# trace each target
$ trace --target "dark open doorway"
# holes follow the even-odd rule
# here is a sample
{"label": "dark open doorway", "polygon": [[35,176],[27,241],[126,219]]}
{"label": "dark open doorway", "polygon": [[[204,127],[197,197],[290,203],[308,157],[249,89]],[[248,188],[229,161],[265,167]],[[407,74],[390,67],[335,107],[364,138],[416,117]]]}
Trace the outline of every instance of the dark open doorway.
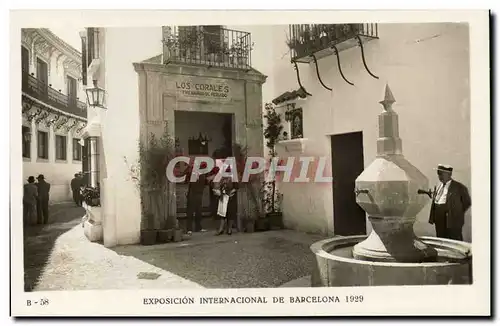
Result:
{"label": "dark open doorway", "polygon": [[[179,111],[175,111],[175,119],[176,153],[191,157],[191,158],[208,156],[214,159],[222,159],[232,155],[231,146],[233,141],[234,117],[232,114],[210,112],[188,111]],[[201,203],[202,227],[205,229],[216,229],[218,221],[215,220],[218,201],[214,196],[210,185],[206,185],[203,191]],[[177,216],[183,226],[187,223],[189,182],[176,184]]]}
{"label": "dark open doorway", "polygon": [[363,209],[356,203],[355,191],[355,179],[361,174],[364,169],[363,144],[363,137],[362,132],[354,132],[331,136],[332,156],[333,197],[334,213],[334,234],[345,236],[366,234],[366,215]]}

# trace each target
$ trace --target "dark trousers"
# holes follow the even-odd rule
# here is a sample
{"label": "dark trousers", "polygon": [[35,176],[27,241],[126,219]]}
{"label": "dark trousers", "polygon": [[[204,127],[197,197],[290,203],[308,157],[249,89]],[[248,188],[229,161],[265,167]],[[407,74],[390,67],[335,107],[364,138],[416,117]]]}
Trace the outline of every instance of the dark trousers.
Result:
{"label": "dark trousers", "polygon": [[202,229],[201,223],[202,215],[202,203],[203,193],[199,194],[188,194],[187,211],[187,224],[186,229],[188,232],[193,230],[193,221],[194,223],[194,231],[196,232]]}
{"label": "dark trousers", "polygon": [[49,210],[48,206],[49,200],[47,199],[39,199],[37,203],[38,224],[46,224],[48,223],[49,215]]}
{"label": "dark trousers", "polygon": [[440,238],[445,238],[455,240],[463,241],[462,231],[462,227],[449,227],[447,224],[447,219],[448,211],[446,205],[440,205],[436,204],[434,214],[434,221],[436,232],[436,236]]}
{"label": "dark trousers", "polygon": [[213,187],[211,186],[209,187],[210,195],[210,208],[211,216],[215,218],[217,215],[218,205],[219,197],[214,194],[213,191]]}
{"label": "dark trousers", "polygon": [[74,190],[72,191],[74,203],[78,206],[82,206],[82,197],[79,190]]}
{"label": "dark trousers", "polygon": [[33,203],[34,204],[28,203],[23,203],[23,215],[24,225],[28,225],[34,223],[35,217],[37,213],[37,205]]}

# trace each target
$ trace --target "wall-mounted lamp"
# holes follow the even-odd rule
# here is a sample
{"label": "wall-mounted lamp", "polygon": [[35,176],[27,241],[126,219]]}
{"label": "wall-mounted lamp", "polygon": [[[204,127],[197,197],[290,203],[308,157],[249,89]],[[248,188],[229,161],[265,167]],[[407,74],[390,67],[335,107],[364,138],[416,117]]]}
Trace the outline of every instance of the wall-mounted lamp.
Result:
{"label": "wall-mounted lamp", "polygon": [[89,105],[93,107],[98,107],[106,109],[105,105],[106,103],[106,91],[103,89],[98,87],[97,84],[97,80],[93,80],[93,87],[90,87],[86,89],[86,93],[88,102]]}

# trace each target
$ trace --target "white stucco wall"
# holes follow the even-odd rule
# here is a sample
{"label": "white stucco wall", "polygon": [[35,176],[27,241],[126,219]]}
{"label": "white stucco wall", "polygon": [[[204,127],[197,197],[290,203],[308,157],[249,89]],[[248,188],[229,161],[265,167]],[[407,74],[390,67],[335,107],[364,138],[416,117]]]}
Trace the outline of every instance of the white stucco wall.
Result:
{"label": "white stucco wall", "polygon": [[107,101],[107,110],[100,109],[103,154],[100,159],[105,161],[106,172],[102,176],[112,177],[114,183],[113,200],[116,219],[116,232],[117,244],[135,243],[139,241],[141,215],[139,194],[135,185],[130,178],[130,168],[125,162],[125,158],[131,165],[138,161],[139,111],[138,77],[132,63],[144,60],[161,53],[161,27],[153,28],[110,28],[102,29],[100,36],[104,45],[102,49],[103,65],[101,79],[108,94]]}
{"label": "white stucco wall", "polygon": [[[406,158],[426,175],[433,185],[437,180],[434,168],[439,162],[454,165],[454,178],[470,188],[470,101],[469,78],[469,42],[468,25],[449,24],[378,24],[379,39],[365,44],[366,61],[370,70],[381,78],[377,81],[367,73],[363,65],[359,47],[340,52],[340,56],[343,73],[355,86],[348,85],[339,75],[335,54],[318,61],[321,76],[326,85],[333,88],[333,92],[324,89],[317,78],[314,64],[299,64],[300,74],[304,86],[313,96],[302,104],[304,115],[304,137],[310,139],[305,152],[314,155],[322,154],[331,162],[330,135],[363,130],[364,160],[365,168],[376,156],[376,140],[378,136],[378,115],[383,108],[378,103],[383,97],[384,86],[388,81],[396,99],[394,108],[399,115],[400,133]],[[317,185],[284,185],[284,215],[287,223],[299,229],[315,231],[328,229],[333,232],[333,210],[331,186]],[[272,57],[275,95],[298,88],[296,73],[291,64],[289,55],[283,56],[288,50],[285,41],[289,26],[274,26],[272,34],[275,46]],[[415,228],[417,235],[434,235],[434,229],[427,222],[430,205],[427,205],[418,216]],[[470,211],[464,227],[464,239],[470,241]]]}

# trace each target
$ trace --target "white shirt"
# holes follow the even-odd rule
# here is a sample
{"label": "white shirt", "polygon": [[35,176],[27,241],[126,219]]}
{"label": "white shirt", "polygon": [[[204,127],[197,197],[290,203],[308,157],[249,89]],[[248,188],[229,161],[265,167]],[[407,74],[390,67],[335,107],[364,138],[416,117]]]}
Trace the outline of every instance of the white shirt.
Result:
{"label": "white shirt", "polygon": [[446,204],[446,200],[450,184],[451,184],[451,180],[449,180],[446,184],[440,183],[436,191],[436,196],[434,200],[434,203],[437,204]]}

